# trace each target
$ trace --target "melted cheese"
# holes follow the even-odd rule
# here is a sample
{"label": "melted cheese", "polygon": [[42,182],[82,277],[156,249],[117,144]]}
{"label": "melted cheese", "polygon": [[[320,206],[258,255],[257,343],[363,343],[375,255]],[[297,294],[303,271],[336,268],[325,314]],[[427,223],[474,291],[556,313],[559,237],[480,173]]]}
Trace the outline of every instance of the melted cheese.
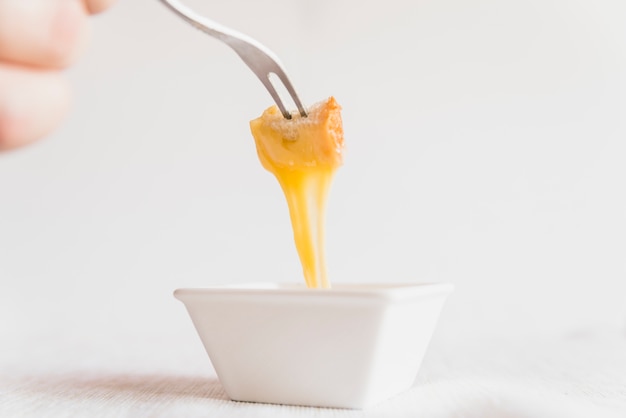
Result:
{"label": "melted cheese", "polygon": [[285,119],[276,106],[270,107],[261,116],[250,123],[259,158],[264,168],[274,174],[281,186],[288,204],[295,242],[302,266],[306,283],[309,288],[330,288],[326,270],[324,242],[326,202],[334,171],[342,164],[343,132],[340,107],[332,97],[311,107],[306,118],[294,112],[290,120]]}

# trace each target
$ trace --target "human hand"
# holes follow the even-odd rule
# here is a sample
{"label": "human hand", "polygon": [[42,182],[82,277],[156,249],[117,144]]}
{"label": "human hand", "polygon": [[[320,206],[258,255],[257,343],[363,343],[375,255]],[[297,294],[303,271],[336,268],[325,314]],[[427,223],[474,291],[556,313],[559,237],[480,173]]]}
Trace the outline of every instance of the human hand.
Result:
{"label": "human hand", "polygon": [[69,107],[69,88],[60,71],[74,61],[86,44],[89,33],[89,15],[104,11],[115,0],[0,0],[0,151],[11,149],[27,144],[48,134],[59,124]]}

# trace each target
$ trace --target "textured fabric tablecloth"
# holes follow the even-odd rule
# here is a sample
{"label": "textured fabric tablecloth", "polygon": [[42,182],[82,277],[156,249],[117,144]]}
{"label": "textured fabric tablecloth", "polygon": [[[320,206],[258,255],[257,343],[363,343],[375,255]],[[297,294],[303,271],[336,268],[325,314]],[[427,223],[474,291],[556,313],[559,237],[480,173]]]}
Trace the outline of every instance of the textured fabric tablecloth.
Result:
{"label": "textured fabric tablecloth", "polygon": [[61,336],[38,336],[5,346],[0,367],[0,417],[308,417],[595,417],[626,417],[626,334],[617,330],[580,333],[576,335],[539,337],[524,340],[479,338],[463,340],[435,336],[413,389],[364,411],[257,404],[229,401],[198,341],[180,341],[175,338],[134,335],[121,335],[113,341],[109,337],[84,339]]}

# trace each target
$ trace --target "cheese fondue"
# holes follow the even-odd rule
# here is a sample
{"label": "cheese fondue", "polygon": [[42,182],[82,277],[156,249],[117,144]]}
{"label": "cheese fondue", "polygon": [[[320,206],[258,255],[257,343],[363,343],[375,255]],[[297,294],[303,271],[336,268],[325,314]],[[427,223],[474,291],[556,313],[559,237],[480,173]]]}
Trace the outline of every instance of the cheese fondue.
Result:
{"label": "cheese fondue", "polygon": [[316,104],[309,109],[307,118],[294,112],[291,119],[285,119],[276,106],[270,107],[258,118],[250,122],[251,130],[254,137],[259,158],[264,168],[274,174],[283,190],[288,204],[295,242],[308,288],[329,288],[325,262],[324,240],[325,214],[327,197],[334,172],[342,164],[343,132],[340,107],[333,97],[327,100]]}

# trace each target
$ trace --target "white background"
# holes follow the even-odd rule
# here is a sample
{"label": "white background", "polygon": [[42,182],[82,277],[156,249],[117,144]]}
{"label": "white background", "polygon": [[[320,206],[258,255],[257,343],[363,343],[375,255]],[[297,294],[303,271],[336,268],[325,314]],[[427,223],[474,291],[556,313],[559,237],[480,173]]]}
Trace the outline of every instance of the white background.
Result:
{"label": "white background", "polygon": [[[443,281],[455,283],[457,290],[444,310],[438,337],[546,334],[573,335],[600,328],[626,329],[626,163],[626,7],[621,0],[556,0],[286,1],[186,1],[198,11],[261,40],[281,57],[303,101],[310,104],[333,94],[343,106],[347,148],[344,167],[338,172],[329,201],[327,244],[330,279],[335,282]],[[73,112],[58,132],[31,148],[0,155],[0,337],[5,356],[25,358],[37,350],[28,343],[34,338],[66,338],[93,344],[120,333],[173,338],[200,348],[182,305],[170,296],[174,288],[256,281],[303,282],[291,234],[286,206],[277,183],[259,164],[247,123],[272,103],[265,89],[232,51],[177,19],[155,0],[121,1],[108,13],[95,18],[91,46],[78,65],[67,73],[76,91]],[[120,353],[132,353],[133,348],[119,342]]]}

